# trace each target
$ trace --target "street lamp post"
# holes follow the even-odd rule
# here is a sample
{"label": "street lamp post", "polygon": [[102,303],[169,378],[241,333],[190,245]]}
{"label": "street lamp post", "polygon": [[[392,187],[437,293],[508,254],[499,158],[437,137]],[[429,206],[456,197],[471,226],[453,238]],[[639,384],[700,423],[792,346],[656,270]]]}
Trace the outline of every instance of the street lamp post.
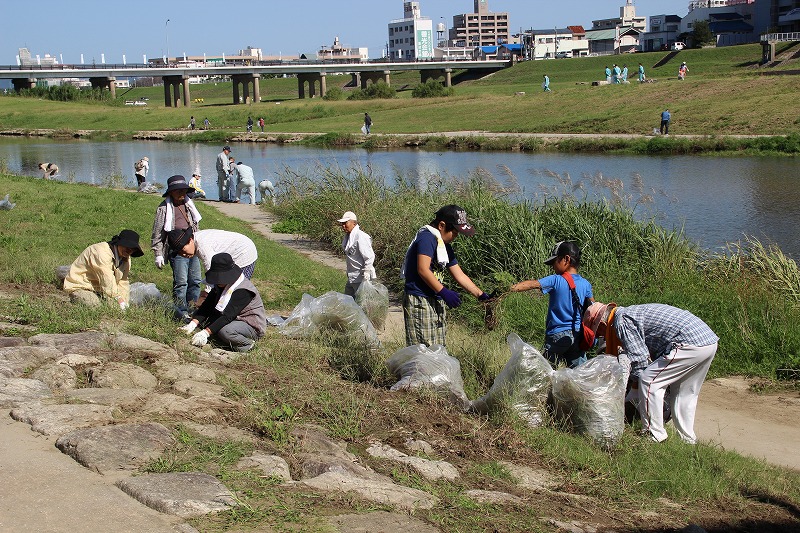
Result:
{"label": "street lamp post", "polygon": [[165,28],[166,50],[166,61],[167,65],[168,65],[170,53],[169,50],[168,27],[168,23],[170,22],[170,19],[167,19],[165,23]]}

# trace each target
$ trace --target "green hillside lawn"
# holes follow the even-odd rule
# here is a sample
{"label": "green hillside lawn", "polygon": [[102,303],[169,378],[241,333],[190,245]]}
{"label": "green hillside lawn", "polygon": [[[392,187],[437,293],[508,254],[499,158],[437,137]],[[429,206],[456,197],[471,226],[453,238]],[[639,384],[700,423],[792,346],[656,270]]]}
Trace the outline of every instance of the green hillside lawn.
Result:
{"label": "green hillside lawn", "polygon": [[[455,97],[444,99],[411,99],[409,90],[400,90],[397,99],[377,101],[325,101],[321,99],[297,99],[295,78],[261,80],[262,103],[232,106],[230,82],[192,86],[191,97],[205,100],[191,108],[163,108],[163,91],[160,87],[135,89],[120,94],[119,100],[150,97],[148,108],[101,104],[65,103],[10,97],[0,98],[0,128],[98,129],[125,132],[141,130],[184,130],[192,114],[200,125],[207,116],[214,129],[242,130],[248,116],[264,116],[269,132],[356,133],[367,110],[375,121],[374,133],[420,133],[444,131],[533,132],[546,133],[647,133],[658,126],[660,112],[667,107],[673,112],[673,134],[749,134],[786,135],[800,131],[797,104],[799,89],[796,76],[763,76],[757,66],[761,48],[757,44],[725,48],[682,51],[661,67],[653,68],[668,52],[524,62],[481,80],[457,84]],[[648,77],[657,83],[592,87],[590,82],[602,78],[606,63],[627,62],[632,80],[640,60],[645,66]],[[416,73],[393,75],[393,86],[408,89],[419,81]],[[677,67],[685,59],[690,69],[686,82],[676,80]],[[542,74],[549,74],[553,93],[541,93]],[[344,86],[350,76],[329,76],[329,87],[338,77]],[[524,90],[525,96],[513,96]]]}

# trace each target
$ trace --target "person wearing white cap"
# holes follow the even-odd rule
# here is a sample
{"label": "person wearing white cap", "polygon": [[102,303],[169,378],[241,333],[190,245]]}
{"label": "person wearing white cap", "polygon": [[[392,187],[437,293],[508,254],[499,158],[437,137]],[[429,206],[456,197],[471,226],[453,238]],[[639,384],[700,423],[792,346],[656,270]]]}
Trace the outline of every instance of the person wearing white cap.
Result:
{"label": "person wearing white cap", "polygon": [[584,313],[584,324],[606,340],[606,352],[617,357],[622,365],[629,368],[631,388],[638,390],[638,407],[644,429],[654,441],[661,442],[668,438],[664,426],[664,400],[667,387],[671,390],[670,408],[675,427],[681,439],[690,444],[696,443],[694,424],[697,403],[701,387],[717,350],[719,338],[706,323],[688,311],[664,304],[646,304],[623,307],[595,302]]}
{"label": "person wearing white cap", "polygon": [[347,210],[338,221],[345,233],[342,243],[342,247],[346,258],[348,280],[343,293],[354,297],[361,283],[366,280],[376,279],[376,273],[374,267],[375,254],[372,247],[371,236],[361,230],[355,213]]}

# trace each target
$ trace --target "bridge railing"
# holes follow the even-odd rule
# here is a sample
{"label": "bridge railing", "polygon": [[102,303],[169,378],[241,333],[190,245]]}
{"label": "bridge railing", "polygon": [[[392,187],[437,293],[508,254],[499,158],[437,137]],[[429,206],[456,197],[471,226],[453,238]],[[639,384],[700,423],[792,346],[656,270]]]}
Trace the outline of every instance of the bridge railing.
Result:
{"label": "bridge railing", "polygon": [[787,33],[776,33],[762,34],[760,38],[761,42],[783,42],[800,41],[800,32],[791,32]]}

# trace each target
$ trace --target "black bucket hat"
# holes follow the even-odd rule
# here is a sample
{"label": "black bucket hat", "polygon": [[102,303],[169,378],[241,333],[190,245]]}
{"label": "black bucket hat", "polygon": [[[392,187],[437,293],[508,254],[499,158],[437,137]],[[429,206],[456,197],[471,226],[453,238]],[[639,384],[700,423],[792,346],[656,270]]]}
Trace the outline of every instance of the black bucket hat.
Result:
{"label": "black bucket hat", "polygon": [[138,233],[132,230],[126,229],[120,232],[119,234],[114,236],[109,242],[110,245],[123,246],[134,250],[131,254],[134,257],[140,257],[144,255],[141,247],[139,241],[140,238]]}
{"label": "black bucket hat", "polygon": [[212,257],[210,269],[206,272],[206,283],[210,285],[228,285],[235,282],[242,275],[242,269],[235,264],[230,254],[226,253],[218,253]]}
{"label": "black bucket hat", "polygon": [[187,190],[187,193],[191,193],[195,192],[195,189],[189,185],[185,177],[181,175],[174,175],[169,178],[167,182],[167,188],[162,197],[166,197],[170,191],[177,190]]}
{"label": "black bucket hat", "polygon": [[189,227],[184,229],[175,229],[168,232],[167,237],[170,248],[174,250],[181,250],[189,241],[193,236],[193,230]]}

